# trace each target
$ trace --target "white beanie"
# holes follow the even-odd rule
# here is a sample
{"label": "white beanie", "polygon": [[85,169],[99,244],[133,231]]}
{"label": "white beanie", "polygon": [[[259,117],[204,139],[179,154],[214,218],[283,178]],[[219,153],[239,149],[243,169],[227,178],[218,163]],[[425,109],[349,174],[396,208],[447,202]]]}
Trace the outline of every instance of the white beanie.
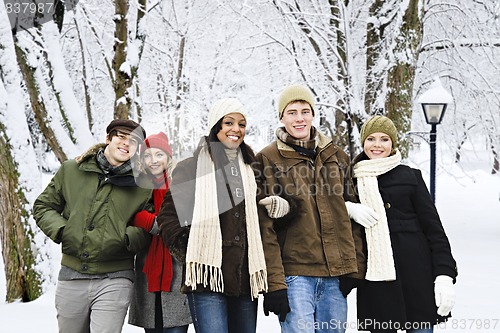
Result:
{"label": "white beanie", "polygon": [[234,98],[224,98],[216,101],[210,109],[208,117],[208,127],[210,131],[217,122],[222,118],[227,115],[231,113],[238,113],[242,114],[245,119],[247,118],[246,112],[244,107],[242,103],[238,99]]}

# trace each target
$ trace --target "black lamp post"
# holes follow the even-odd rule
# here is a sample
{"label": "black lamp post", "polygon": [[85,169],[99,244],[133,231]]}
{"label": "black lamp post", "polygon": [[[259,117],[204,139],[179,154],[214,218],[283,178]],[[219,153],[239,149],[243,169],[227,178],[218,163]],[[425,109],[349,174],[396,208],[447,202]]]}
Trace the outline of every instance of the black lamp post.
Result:
{"label": "black lamp post", "polygon": [[421,95],[418,101],[422,106],[427,124],[431,124],[430,139],[430,192],[433,202],[435,202],[435,184],[436,162],[436,149],[437,127],[441,122],[448,104],[452,102],[452,96],[443,88],[439,79],[436,79],[433,83],[428,91]]}

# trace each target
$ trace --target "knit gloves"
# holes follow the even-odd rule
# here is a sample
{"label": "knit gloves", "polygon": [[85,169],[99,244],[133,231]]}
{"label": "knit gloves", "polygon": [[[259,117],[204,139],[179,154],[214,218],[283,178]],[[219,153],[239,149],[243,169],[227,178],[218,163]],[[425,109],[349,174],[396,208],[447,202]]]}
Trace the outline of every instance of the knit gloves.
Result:
{"label": "knit gloves", "polygon": [[434,289],[436,306],[438,307],[437,314],[441,316],[447,316],[451,311],[455,303],[455,292],[453,286],[453,280],[451,277],[444,275],[440,275],[436,277],[434,284]]}
{"label": "knit gloves", "polygon": [[287,289],[283,289],[264,294],[264,299],[263,306],[265,315],[268,316],[270,311],[271,312],[279,316],[279,320],[284,323],[287,313],[291,311],[288,302]]}
{"label": "knit gloves", "polygon": [[276,219],[276,218],[280,218],[284,216],[289,213],[290,209],[290,205],[289,205],[288,201],[278,196],[272,195],[260,200],[259,204],[264,206],[268,212],[269,217]]}
{"label": "knit gloves", "polygon": [[345,203],[349,217],[354,220],[359,224],[366,228],[369,228],[373,226],[378,222],[379,216],[373,209],[365,205],[359,203],[355,203],[347,201]]}

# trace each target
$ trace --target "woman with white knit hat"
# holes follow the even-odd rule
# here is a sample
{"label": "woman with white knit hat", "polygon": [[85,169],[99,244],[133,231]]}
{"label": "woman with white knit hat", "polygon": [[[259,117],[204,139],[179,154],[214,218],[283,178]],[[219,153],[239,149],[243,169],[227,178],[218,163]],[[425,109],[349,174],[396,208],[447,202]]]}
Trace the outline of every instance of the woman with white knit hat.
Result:
{"label": "woman with white knit hat", "polygon": [[259,227],[257,208],[257,186],[251,165],[255,157],[253,151],[244,141],[246,126],[246,111],[241,102],[234,98],[226,98],[216,101],[209,111],[208,120],[209,134],[201,139],[198,147],[193,156],[179,163],[173,171],[171,185],[157,219],[163,239],[173,255],[185,265],[181,291],[187,294],[192,317],[196,332],[233,332],[252,333],[256,332],[257,305],[258,293],[267,291],[267,274]]}
{"label": "woman with white knit hat", "polygon": [[365,228],[367,245],[367,270],[365,280],[357,289],[357,312],[360,329],[375,332],[395,332],[399,329],[408,332],[432,332],[434,325],[447,319],[454,304],[454,292],[453,287],[457,274],[456,263],[451,253],[451,248],[435,206],[432,201],[420,171],[401,164],[401,155],[397,148],[397,131],[393,122],[385,116],[373,116],[362,126],[360,134],[363,151],[353,161],[353,174],[361,203],[373,208],[380,217],[375,225]]}

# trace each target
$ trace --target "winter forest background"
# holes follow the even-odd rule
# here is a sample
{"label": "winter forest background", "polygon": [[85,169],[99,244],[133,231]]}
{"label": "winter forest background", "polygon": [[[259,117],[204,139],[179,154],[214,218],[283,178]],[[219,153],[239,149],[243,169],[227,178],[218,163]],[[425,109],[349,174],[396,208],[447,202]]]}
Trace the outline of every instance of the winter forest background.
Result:
{"label": "winter forest background", "polygon": [[187,0],[81,0],[70,10],[59,10],[51,21],[27,30],[13,30],[9,22],[4,0],[0,0],[0,240],[5,271],[6,302],[35,300],[55,283],[54,254],[60,251],[35,226],[31,213],[31,205],[62,161],[78,155],[92,144],[104,141],[106,125],[114,118],[130,118],[140,122],[150,134],[165,130],[171,141],[175,159],[180,160],[192,152],[201,136],[207,133],[206,122],[208,108],[219,97],[238,97],[249,112],[247,140],[256,151],[272,140],[278,123],[274,101],[280,90],[286,85],[299,82],[307,84],[315,93],[319,110],[317,125],[352,156],[359,152],[358,133],[361,123],[372,114],[386,114],[396,122],[405,156],[425,141],[410,133],[430,130],[416,101],[437,77],[453,97],[438,131],[438,144],[447,155],[437,163],[456,179],[470,176],[466,168],[461,168],[463,146],[470,151],[482,151],[473,158],[498,178],[500,152],[500,0]]}

